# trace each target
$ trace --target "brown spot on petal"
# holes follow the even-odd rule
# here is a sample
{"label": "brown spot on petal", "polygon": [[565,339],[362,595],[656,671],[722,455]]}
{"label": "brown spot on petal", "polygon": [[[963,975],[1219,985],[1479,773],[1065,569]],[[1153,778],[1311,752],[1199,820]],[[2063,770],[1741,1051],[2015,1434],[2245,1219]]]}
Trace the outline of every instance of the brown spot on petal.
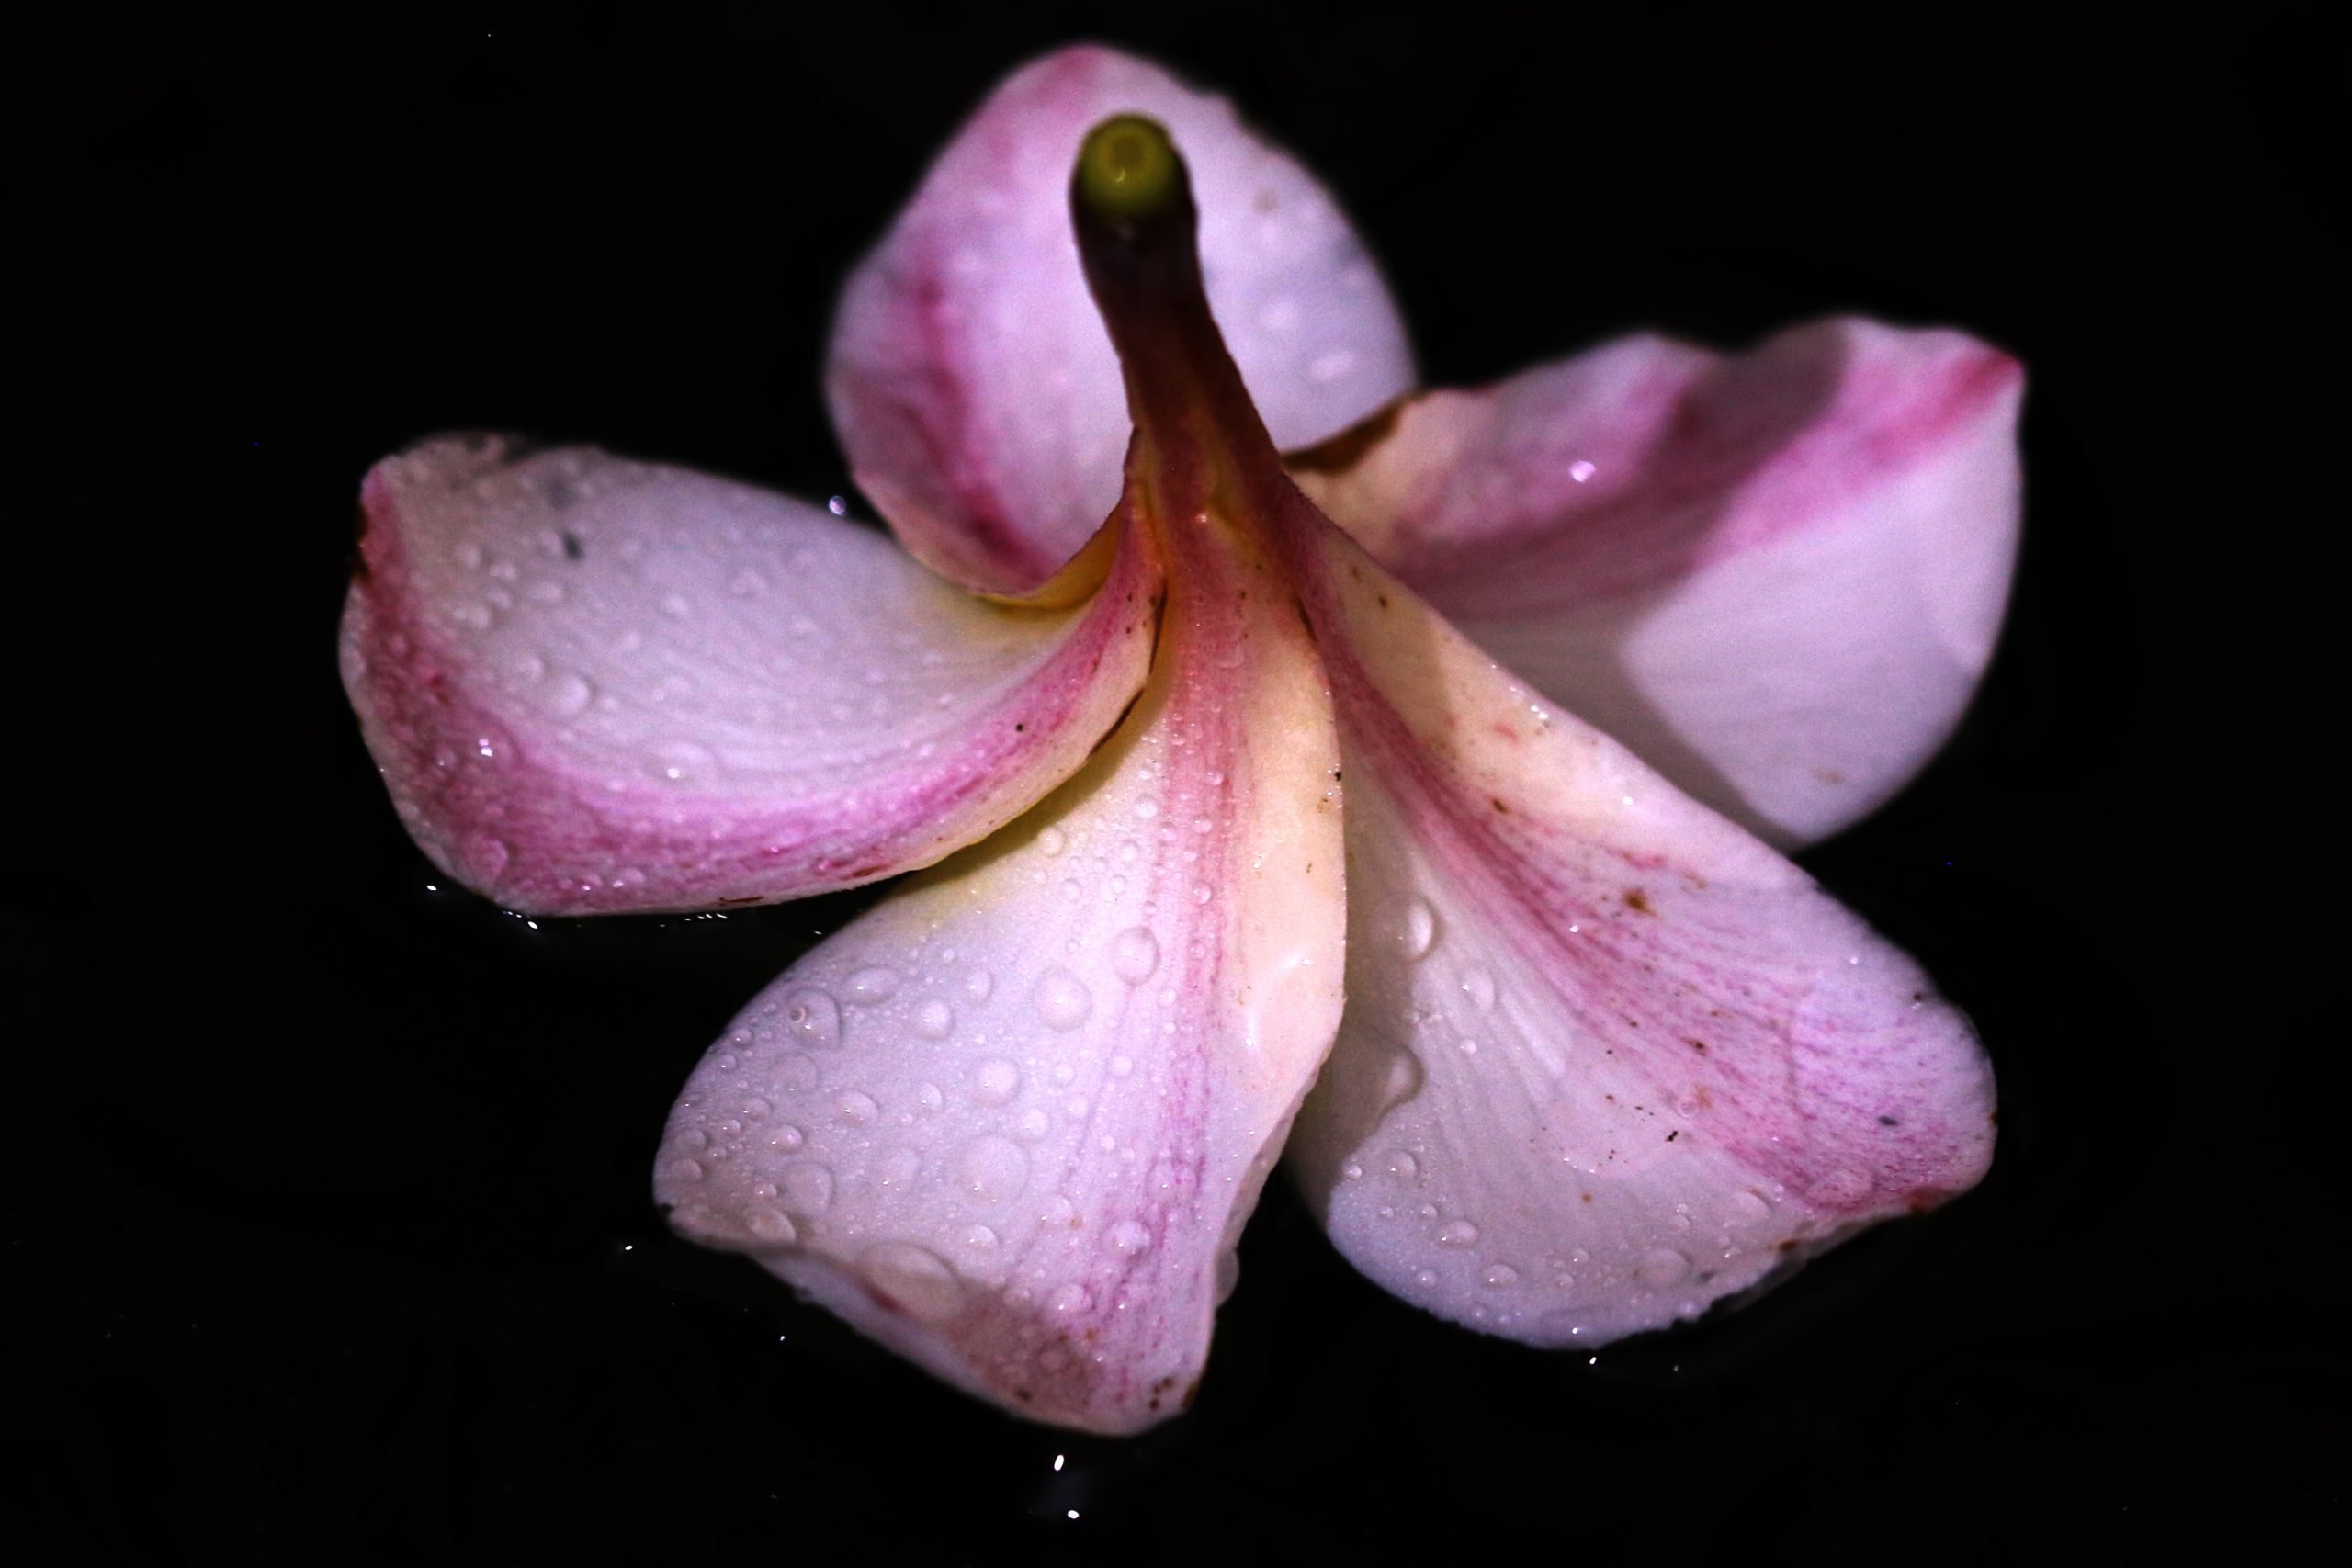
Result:
{"label": "brown spot on petal", "polygon": [[1643,889],[1634,888],[1626,890],[1623,897],[1623,903],[1637,913],[1645,915],[1655,916]]}

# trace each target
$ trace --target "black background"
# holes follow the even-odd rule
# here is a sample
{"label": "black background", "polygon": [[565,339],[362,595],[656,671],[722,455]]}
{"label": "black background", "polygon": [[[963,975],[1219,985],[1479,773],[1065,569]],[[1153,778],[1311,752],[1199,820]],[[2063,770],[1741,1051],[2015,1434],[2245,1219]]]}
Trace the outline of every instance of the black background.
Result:
{"label": "black background", "polygon": [[[13,1526],[93,1561],[805,1561],[1544,1559],[1795,1549],[1825,1561],[2046,1561],[2257,1546],[2344,1502],[2344,1184],[2326,1168],[2341,1029],[2302,1021],[2335,933],[2301,915],[2340,850],[2319,813],[2340,535],[2344,255],[2317,231],[2341,171],[2317,133],[2345,100],[2333,59],[2277,6],[1558,5],[1535,20],[1469,7],[1128,6],[359,4],[34,11],[7,23],[9,355],[38,422],[16,422],[8,695],[17,834],[6,886],[10,1297],[31,1314],[6,1348]],[[1074,36],[1122,40],[1224,90],[1329,180],[1387,266],[1432,384],[1477,383],[1636,325],[1735,342],[1837,308],[1967,326],[2018,353],[2030,370],[2025,559],[2003,651],[1961,740],[1899,803],[1804,863],[1918,955],[1980,1022],[2004,1087],[1999,1163],[1970,1199],[1853,1243],[1747,1313],[1600,1354],[1547,1358],[1429,1321],[1354,1278],[1278,1180],[1256,1220],[1198,1405],[1143,1439],[1103,1442],[1023,1425],[941,1389],[736,1260],[669,1239],[646,1196],[653,1144],[676,1086],[732,1010],[870,894],[720,919],[525,923],[447,889],[398,829],[337,686],[333,649],[359,476],[378,456],[439,428],[508,427],[727,471],[811,497],[849,490],[816,389],[833,289],[966,110],[1006,68]]]}

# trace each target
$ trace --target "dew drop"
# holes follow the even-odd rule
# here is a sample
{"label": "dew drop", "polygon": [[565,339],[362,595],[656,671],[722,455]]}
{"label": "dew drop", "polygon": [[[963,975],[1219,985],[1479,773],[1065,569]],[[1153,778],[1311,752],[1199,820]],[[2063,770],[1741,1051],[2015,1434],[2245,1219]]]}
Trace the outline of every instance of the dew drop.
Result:
{"label": "dew drop", "polygon": [[878,1113],[879,1107],[871,1096],[857,1090],[846,1090],[836,1096],[832,1103],[833,1114],[838,1121],[847,1125],[863,1126],[871,1123]]}
{"label": "dew drop", "polygon": [[1112,1247],[1124,1258],[1139,1256],[1149,1248],[1152,1240],[1151,1234],[1147,1227],[1135,1220],[1121,1220],[1112,1227],[1109,1237]]}
{"label": "dew drop", "polygon": [[1873,1179],[1867,1172],[1849,1167],[1841,1167],[1826,1173],[1821,1179],[1807,1185],[1806,1195],[1809,1200],[1827,1207],[1843,1208],[1856,1204],[1870,1196],[1875,1186]]}
{"label": "dew drop", "polygon": [[984,969],[975,969],[966,976],[963,984],[964,992],[967,998],[975,1003],[985,1001],[992,991],[993,981],[990,973]]}
{"label": "dew drop", "polygon": [[1073,1281],[1061,1286],[1053,1292],[1048,1304],[1057,1314],[1068,1314],[1082,1312],[1092,1304],[1091,1292],[1083,1285]]}
{"label": "dew drop", "polygon": [[999,1235],[989,1227],[983,1224],[972,1224],[966,1229],[962,1236],[963,1245],[972,1250],[984,1252],[993,1249],[999,1243]]}
{"label": "dew drop", "polygon": [[962,1305],[962,1288],[952,1269],[933,1252],[913,1244],[895,1241],[877,1244],[864,1254],[859,1265],[870,1287],[918,1321],[935,1324],[955,1315]]}
{"label": "dew drop", "polygon": [[1014,1123],[1014,1132],[1018,1136],[1033,1142],[1044,1138],[1050,1129],[1050,1118],[1043,1109],[1032,1108],[1022,1114]]}
{"label": "dew drop", "polygon": [[1482,1275],[1483,1283],[1491,1288],[1503,1289],[1514,1286],[1519,1282],[1520,1276],[1516,1269],[1507,1264],[1496,1264],[1487,1269]]}
{"label": "dew drop", "polygon": [[1009,1103],[1019,1090],[1022,1077],[1018,1066],[1010,1059],[999,1057],[987,1060],[977,1066],[972,1073],[972,1098],[980,1105],[993,1107]]}
{"label": "dew drop", "polygon": [[1640,1283],[1652,1289],[1661,1289],[1678,1282],[1689,1272],[1690,1261],[1683,1253],[1667,1248],[1657,1248],[1645,1252],[1636,1269],[1635,1277]]}
{"label": "dew drop", "polygon": [[1048,857],[1059,856],[1067,846],[1067,834],[1057,827],[1048,827],[1040,833],[1037,840],[1040,851]]}
{"label": "dew drop", "polygon": [[934,999],[922,1004],[914,1013],[912,1026],[916,1033],[923,1038],[935,1041],[947,1038],[954,1031],[955,1016],[952,1009],[945,1002]]}
{"label": "dew drop", "polygon": [[1019,1195],[1029,1177],[1029,1160],[1025,1152],[1009,1138],[992,1134],[975,1140],[966,1150],[957,1168],[963,1189],[984,1202],[1001,1202]]}
{"label": "dew drop", "polygon": [[916,1097],[919,1107],[927,1111],[935,1112],[944,1109],[945,1102],[944,1095],[937,1084],[926,1081],[918,1088]]}
{"label": "dew drop", "polygon": [[796,991],[786,998],[785,1015],[788,1029],[797,1041],[805,1044],[827,1047],[838,1044],[842,1033],[839,1006],[829,993],[813,987]]}
{"label": "dew drop", "polygon": [[1494,1006],[1497,995],[1495,981],[1491,974],[1483,968],[1472,968],[1463,978],[1461,987],[1477,1009],[1487,1010]]}
{"label": "dew drop", "polygon": [[691,1153],[698,1153],[708,1145],[707,1134],[699,1129],[689,1129],[680,1134],[676,1140],[678,1146]]}
{"label": "dew drop", "polygon": [[1132,1073],[1134,1065],[1131,1058],[1124,1055],[1113,1056],[1108,1065],[1108,1071],[1113,1077],[1125,1078]]}
{"label": "dew drop", "polygon": [[778,1178],[780,1192],[786,1206],[792,1211],[807,1214],[821,1213],[831,1206],[834,1192],[834,1178],[829,1167],[814,1161],[798,1161],[786,1166]]}
{"label": "dew drop", "polygon": [[798,1150],[805,1143],[805,1135],[798,1127],[786,1123],[779,1125],[769,1138],[770,1146],[783,1152],[790,1153]]}
{"label": "dew drop", "polygon": [[871,1005],[886,1000],[897,993],[901,979],[895,971],[885,966],[875,965],[858,969],[848,977],[845,987],[853,1003]]}
{"label": "dew drop", "polygon": [[1067,1031],[1077,1027],[1088,1018],[1091,1006],[1091,996],[1085,985],[1067,970],[1057,967],[1046,971],[1037,983],[1034,998],[1039,1016],[1047,1026],[1057,1031]]}
{"label": "dew drop", "polygon": [[1419,1163],[1414,1155],[1405,1149],[1391,1150],[1385,1157],[1387,1173],[1398,1185],[1410,1185],[1419,1179],[1420,1172]]}
{"label": "dew drop", "polygon": [[1140,985],[1156,971],[1159,955],[1158,941],[1148,929],[1138,926],[1123,931],[1114,940],[1112,953],[1113,968],[1121,979],[1130,985]]}
{"label": "dew drop", "polygon": [[651,750],[649,765],[652,773],[658,777],[670,782],[690,782],[704,776],[715,768],[716,757],[707,749],[690,741],[673,741],[659,744]]}
{"label": "dew drop", "polygon": [[587,710],[595,694],[589,681],[575,673],[564,671],[547,686],[544,704],[549,713],[560,717],[574,716]]}
{"label": "dew drop", "polygon": [[1435,1269],[1425,1268],[1416,1270],[1415,1280],[1423,1287],[1431,1287],[1438,1283],[1439,1276]]}
{"label": "dew drop", "polygon": [[669,1168],[672,1176],[684,1180],[698,1180],[704,1176],[704,1166],[697,1160],[690,1157],[675,1159]]}
{"label": "dew drop", "polygon": [[1466,1221],[1458,1220],[1448,1223],[1438,1231],[1436,1237],[1438,1244],[1444,1247],[1459,1248],[1475,1245],[1480,1234],[1477,1226]]}
{"label": "dew drop", "polygon": [[1409,902],[1405,912],[1401,939],[1406,954],[1409,959],[1418,960],[1427,955],[1434,946],[1437,931],[1435,912],[1427,900],[1416,897]]}
{"label": "dew drop", "polygon": [[1405,1102],[1419,1092],[1423,1083],[1423,1071],[1418,1059],[1410,1051],[1399,1050],[1392,1054],[1384,1068],[1381,1088],[1384,1111]]}
{"label": "dew drop", "polygon": [[749,1210],[745,1216],[746,1227],[755,1238],[770,1244],[787,1246],[797,1241],[797,1233],[788,1217],[774,1208],[760,1206]]}
{"label": "dew drop", "polygon": [[1364,1168],[1360,1162],[1349,1161],[1342,1168],[1343,1179],[1350,1180],[1361,1180],[1364,1174]]}

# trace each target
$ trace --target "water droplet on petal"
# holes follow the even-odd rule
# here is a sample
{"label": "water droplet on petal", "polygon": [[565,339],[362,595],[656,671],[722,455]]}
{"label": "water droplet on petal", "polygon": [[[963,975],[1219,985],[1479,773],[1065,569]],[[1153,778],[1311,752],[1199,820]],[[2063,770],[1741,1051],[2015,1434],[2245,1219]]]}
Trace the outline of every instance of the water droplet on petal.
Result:
{"label": "water droplet on petal", "polygon": [[1460,1248],[1475,1245],[1480,1233],[1476,1225],[1466,1221],[1458,1220],[1448,1223],[1438,1231],[1436,1239],[1440,1246]]}
{"label": "water droplet on petal", "polygon": [[1058,1031],[1071,1030],[1083,1022],[1091,1011],[1091,996],[1085,985],[1067,970],[1057,967],[1046,971],[1038,982],[1035,994],[1035,1000],[1039,1016],[1047,1026]]}
{"label": "water droplet on petal", "polygon": [[1401,938],[1405,953],[1409,959],[1418,960],[1427,955],[1435,944],[1437,927],[1435,911],[1427,900],[1416,897],[1409,902],[1405,912]]}
{"label": "water droplet on petal", "polygon": [[1841,1167],[1829,1171],[1805,1187],[1806,1197],[1813,1201],[1830,1208],[1843,1208],[1857,1204],[1871,1195],[1876,1184],[1867,1172],[1849,1167]]}
{"label": "water droplet on petal", "polygon": [[1645,1253],[1635,1271],[1636,1280],[1642,1284],[1652,1289],[1661,1289],[1678,1282],[1688,1273],[1690,1266],[1690,1259],[1680,1252],[1666,1248],[1657,1248]]}
{"label": "water droplet on petal", "polygon": [[947,1038],[954,1031],[955,1016],[952,1009],[945,1002],[933,999],[923,1004],[914,1013],[912,1023],[915,1032],[924,1038],[936,1041]]}
{"label": "water droplet on petal", "polygon": [[1493,1008],[1497,996],[1495,981],[1491,974],[1484,968],[1473,968],[1465,974],[1461,983],[1462,989],[1477,1008],[1483,1010]]}
{"label": "water droplet on petal", "polygon": [[749,1210],[745,1216],[746,1227],[756,1239],[775,1245],[791,1245],[797,1240],[797,1230],[787,1216],[773,1208],[760,1206]]}
{"label": "water droplet on petal", "polygon": [[795,1212],[812,1215],[823,1213],[831,1203],[834,1192],[834,1179],[831,1170],[823,1164],[813,1161],[798,1161],[786,1166],[778,1178],[779,1190],[786,1206]]}
{"label": "water droplet on petal", "polygon": [[1419,1162],[1409,1151],[1391,1150],[1385,1157],[1387,1172],[1392,1179],[1400,1185],[1410,1185],[1418,1179],[1420,1173]]}
{"label": "water droplet on petal", "polygon": [[963,985],[964,991],[968,999],[976,1003],[986,1001],[992,989],[992,976],[986,969],[975,969],[966,976]]}
{"label": "water droplet on petal", "polygon": [[698,1180],[704,1176],[704,1166],[697,1160],[690,1157],[675,1159],[670,1167],[671,1174],[677,1179],[686,1180]]}
{"label": "water droplet on petal", "polygon": [[560,674],[546,687],[545,705],[549,713],[558,717],[574,716],[587,710],[594,695],[594,688],[588,681],[578,674],[567,671]]}
{"label": "water droplet on petal", "polygon": [[791,1032],[800,1043],[829,1047],[840,1043],[841,1021],[838,1005],[831,995],[820,989],[807,988],[793,992],[786,999],[785,1019]]}
{"label": "water droplet on petal", "polygon": [[1514,1287],[1519,1281],[1520,1276],[1518,1270],[1507,1264],[1497,1264],[1489,1267],[1483,1272],[1482,1280],[1487,1286],[1497,1289]]}
{"label": "water droplet on petal", "polygon": [[962,1286],[951,1268],[941,1258],[923,1247],[906,1242],[883,1242],[868,1249],[859,1262],[869,1286],[919,1322],[938,1323],[955,1315],[962,1304]]}
{"label": "water droplet on petal", "polygon": [[1410,1051],[1399,1050],[1393,1053],[1383,1069],[1381,1090],[1384,1111],[1405,1102],[1419,1092],[1424,1081],[1423,1070],[1417,1057]]}
{"label": "water droplet on petal", "polygon": [[1159,955],[1158,941],[1149,930],[1139,926],[1123,931],[1114,941],[1112,953],[1113,968],[1121,979],[1130,985],[1139,985],[1149,977],[1156,969]]}
{"label": "water droplet on petal", "polygon": [[1061,855],[1067,845],[1067,834],[1057,827],[1048,827],[1040,833],[1037,840],[1038,847],[1045,855],[1052,857]]}
{"label": "water droplet on petal", "polygon": [[1014,1062],[1005,1058],[992,1058],[978,1065],[972,1073],[972,1098],[982,1106],[1001,1106],[1010,1102],[1018,1091],[1021,1082],[1020,1069]]}
{"label": "water droplet on petal", "polygon": [[1068,1314],[1084,1311],[1092,1304],[1091,1292],[1082,1284],[1071,1282],[1056,1289],[1047,1304],[1057,1314]]}
{"label": "water droplet on petal", "polygon": [[1027,1182],[1030,1168],[1027,1154],[1012,1140],[995,1134],[978,1138],[967,1147],[957,1168],[964,1190],[985,1202],[1001,1202],[1017,1196]]}
{"label": "water droplet on petal", "polygon": [[1112,1247],[1123,1257],[1136,1257],[1148,1250],[1152,1243],[1151,1232],[1145,1226],[1135,1220],[1122,1220],[1112,1227],[1109,1237]]}
{"label": "water droplet on petal", "polygon": [[862,968],[854,972],[847,978],[846,988],[852,1002],[869,1005],[886,1000],[897,993],[901,979],[895,971],[885,966],[875,965]]}
{"label": "water droplet on petal", "polygon": [[871,1096],[858,1090],[846,1090],[834,1097],[833,1114],[838,1121],[847,1125],[861,1126],[871,1123],[878,1113],[878,1105]]}

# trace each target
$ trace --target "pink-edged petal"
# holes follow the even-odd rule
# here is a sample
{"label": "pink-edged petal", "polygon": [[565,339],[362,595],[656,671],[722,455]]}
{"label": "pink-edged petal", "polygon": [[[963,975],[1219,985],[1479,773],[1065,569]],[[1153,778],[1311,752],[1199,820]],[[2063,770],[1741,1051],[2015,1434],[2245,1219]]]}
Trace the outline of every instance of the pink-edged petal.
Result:
{"label": "pink-edged petal", "polygon": [[1991,656],[2015,566],[2021,492],[2017,433],[2023,374],[2009,357],[1965,335],[1841,319],[1791,330],[1746,355],[1724,356],[1657,337],[1633,337],[1476,393],[1431,393],[1296,464],[1300,483],[1329,513],[1483,648],[1558,702],[1623,742],[1695,796],[1784,848],[1818,839],[1869,813],[1922,767],[1955,728]]}
{"label": "pink-edged petal", "polygon": [[491,438],[438,438],[377,466],[364,485],[363,562],[345,604],[342,652],[345,684],[404,823],[435,863],[476,890],[520,910],[560,914],[692,908],[775,900],[856,884],[934,862],[1018,815],[1076,770],[1139,690],[1149,664],[1160,567],[1146,541],[1111,530],[1031,605],[979,600],[931,575],[881,536],[800,502],[705,475],[575,449],[526,453]]}
{"label": "pink-edged petal", "polygon": [[1687,1318],[1866,1224],[1933,1204],[1975,1183],[1992,1156],[1993,1080],[1968,1024],[1905,957],[1766,846],[1679,792],[1625,750],[1511,679],[1331,529],[1311,555],[1306,602],[1329,671],[1345,756],[1349,858],[1348,1007],[1339,1041],[1290,1145],[1295,1168],[1339,1248],[1366,1275],[1402,1298],[1465,1325],[1541,1346],[1590,1345]]}
{"label": "pink-edged petal", "polygon": [[1273,437],[1286,446],[1322,439],[1409,388],[1416,379],[1403,327],[1375,267],[1332,199],[1297,164],[1250,133],[1225,99],[1197,92],[1148,62],[1100,47],[1080,47],[1046,56],[1004,81],[944,152],[894,228],[849,279],[834,331],[827,378],[831,409],[859,482],[911,551],[949,576],[990,591],[1018,590],[1042,581],[1075,551],[1118,500],[1128,429],[1117,363],[1083,282],[1068,209],[1071,165],[1094,123],[1121,111],[1142,112],[1168,127],[1189,162],[1201,211],[1200,242],[1208,294],[1227,340]]}
{"label": "pink-edged petal", "polygon": [[655,1188],[675,1227],[699,1243],[744,1252],[861,1330],[974,1394],[1040,1420],[1111,1433],[1140,1429],[1182,1409],[1203,1369],[1216,1306],[1233,1284],[1234,1244],[1339,1021],[1343,931],[1336,746],[1327,698],[1289,600],[1222,528],[1202,525],[1174,549],[1162,653],[1135,714],[1081,773],[996,839],[942,864],[814,950],[745,1011],[694,1073],[670,1120]]}

